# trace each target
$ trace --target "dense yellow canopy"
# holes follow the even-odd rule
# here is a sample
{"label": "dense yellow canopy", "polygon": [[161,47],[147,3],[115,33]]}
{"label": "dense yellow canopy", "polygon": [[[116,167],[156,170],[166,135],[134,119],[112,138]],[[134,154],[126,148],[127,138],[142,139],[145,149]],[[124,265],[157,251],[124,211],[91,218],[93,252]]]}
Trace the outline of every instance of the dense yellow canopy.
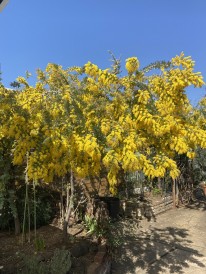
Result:
{"label": "dense yellow canopy", "polygon": [[98,175],[103,167],[107,169],[111,189],[114,193],[117,183],[117,176],[121,167],[125,171],[142,170],[147,177],[163,177],[167,171],[173,179],[180,174],[173,156],[177,154],[186,154],[190,159],[195,156],[194,152],[197,145],[206,148],[206,132],[200,123],[195,123],[191,116],[192,107],[186,95],[186,88],[192,85],[197,88],[205,85],[201,73],[194,72],[194,63],[190,57],[185,57],[183,53],[171,60],[171,64],[169,68],[162,66],[158,74],[145,73],[139,67],[139,62],[136,57],[128,58],[125,66],[128,72],[126,76],[117,75],[110,69],[101,70],[97,65],[88,62],[83,68],[75,67],[64,70],[61,66],[49,63],[45,71],[37,70],[37,81],[35,86],[31,86],[23,76],[17,79],[22,85],[21,91],[15,91],[0,87],[0,140],[7,139],[13,140],[11,151],[14,164],[19,165],[25,164],[25,154],[29,152],[29,159],[28,174],[30,179],[41,179],[50,183],[55,175],[62,176],[72,169],[75,174],[80,177],[85,177],[89,175]]}

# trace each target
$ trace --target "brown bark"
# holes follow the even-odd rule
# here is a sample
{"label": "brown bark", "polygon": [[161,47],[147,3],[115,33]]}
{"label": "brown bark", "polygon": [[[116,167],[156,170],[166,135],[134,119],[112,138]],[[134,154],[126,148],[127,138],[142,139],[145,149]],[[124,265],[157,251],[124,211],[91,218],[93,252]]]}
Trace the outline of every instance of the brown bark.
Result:
{"label": "brown bark", "polygon": [[15,235],[19,235],[21,231],[20,227],[20,223],[19,218],[17,213],[17,216],[14,217],[15,229]]}

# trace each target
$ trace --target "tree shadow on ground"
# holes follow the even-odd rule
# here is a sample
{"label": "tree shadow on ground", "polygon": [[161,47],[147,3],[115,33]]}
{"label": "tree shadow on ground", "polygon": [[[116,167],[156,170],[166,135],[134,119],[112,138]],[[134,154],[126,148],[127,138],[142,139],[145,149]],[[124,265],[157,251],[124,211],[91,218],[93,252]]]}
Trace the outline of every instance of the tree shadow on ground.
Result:
{"label": "tree shadow on ground", "polygon": [[122,234],[124,244],[117,250],[116,259],[112,264],[112,274],[119,273],[123,274],[126,273],[146,273],[150,274],[163,273],[186,273],[185,269],[193,265],[200,268],[204,268],[205,266],[201,261],[205,256],[192,247],[192,241],[188,240],[190,236],[187,229],[169,227],[163,228],[165,229],[152,228],[146,232],[141,232],[136,236],[127,234],[126,231],[119,229],[119,233]]}
{"label": "tree shadow on ground", "polygon": [[206,209],[206,198],[202,199],[200,199],[186,206],[186,208],[191,209],[193,209],[205,211]]}

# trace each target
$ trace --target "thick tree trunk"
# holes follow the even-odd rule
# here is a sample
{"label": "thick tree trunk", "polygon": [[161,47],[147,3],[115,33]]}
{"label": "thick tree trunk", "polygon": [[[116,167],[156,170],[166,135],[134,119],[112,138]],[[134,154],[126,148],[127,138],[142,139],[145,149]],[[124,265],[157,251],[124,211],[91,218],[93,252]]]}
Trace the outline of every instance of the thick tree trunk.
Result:
{"label": "thick tree trunk", "polygon": [[127,182],[125,179],[125,172],[121,165],[120,164],[120,168],[118,174],[118,188],[120,191],[124,191],[127,199],[129,198],[129,191],[128,187]]}

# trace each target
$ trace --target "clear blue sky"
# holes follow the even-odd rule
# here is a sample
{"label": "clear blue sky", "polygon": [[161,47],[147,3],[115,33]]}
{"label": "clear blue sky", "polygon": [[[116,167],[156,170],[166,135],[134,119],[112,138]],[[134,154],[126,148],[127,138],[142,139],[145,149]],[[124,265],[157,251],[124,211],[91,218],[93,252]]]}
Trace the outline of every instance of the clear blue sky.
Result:
{"label": "clear blue sky", "polygon": [[[64,68],[75,65],[83,66],[87,61],[91,61],[103,68],[110,67],[108,50],[112,51],[116,57],[121,57],[123,64],[126,57],[137,56],[142,67],[157,60],[168,60],[183,51],[186,55],[190,55],[196,62],[196,71],[201,71],[206,81],[206,0],[72,0],[33,0],[10,0],[8,4],[0,14],[0,60],[2,71],[3,84],[6,86],[18,76],[24,76],[27,70],[34,75],[37,68],[45,69],[46,65],[50,62],[61,64]],[[193,104],[196,104],[201,97],[206,94],[205,87],[200,90],[191,88],[187,93]]]}

